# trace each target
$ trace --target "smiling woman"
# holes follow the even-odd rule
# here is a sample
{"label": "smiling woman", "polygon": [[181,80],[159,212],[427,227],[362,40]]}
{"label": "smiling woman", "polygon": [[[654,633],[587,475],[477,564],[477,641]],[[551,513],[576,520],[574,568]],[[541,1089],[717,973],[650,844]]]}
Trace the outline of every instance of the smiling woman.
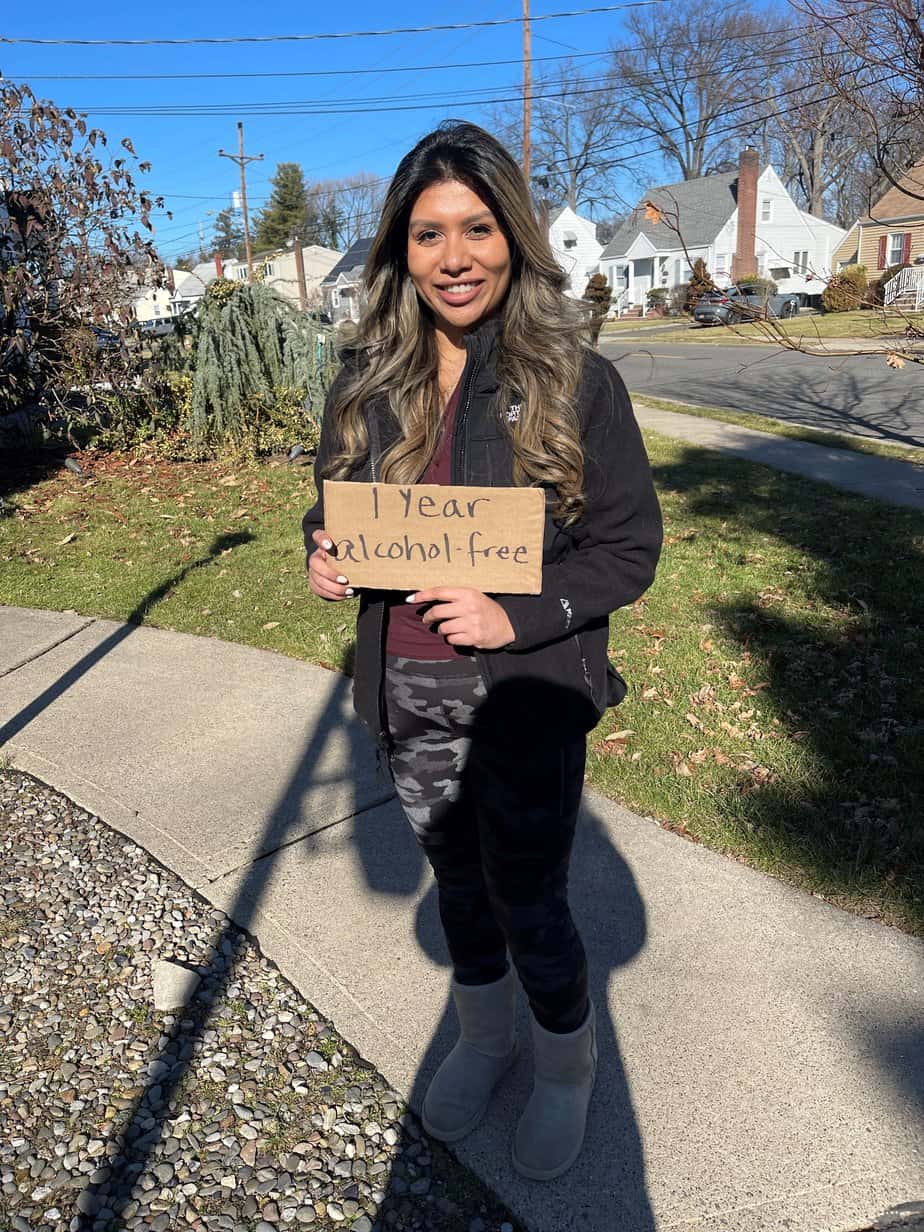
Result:
{"label": "smiling woman", "polygon": [[[458,1141],[479,1123],[495,1087],[516,1057],[514,969],[532,1007],[536,1079],[515,1138],[512,1163],[525,1176],[539,1180],[560,1176],[580,1154],[596,1066],[595,1011],[589,1000],[585,954],[568,905],[568,868],[583,783],[586,732],[626,690],[605,655],[609,613],[638,597],[651,582],[660,546],[660,519],[647,462],[624,387],[612,366],[586,345],[587,320],[563,293],[564,277],[534,216],[529,190],[516,163],[494,138],[470,124],[453,124],[428,135],[403,159],[390,186],[366,271],[368,304],[325,411],[316,478],[343,481],[371,484],[371,492],[412,493],[414,483],[490,488],[535,487],[542,540],[541,593],[489,594],[482,566],[489,557],[511,551],[466,522],[476,512],[471,492],[417,508],[424,517],[441,507],[448,522],[463,517],[461,554],[471,559],[473,583],[434,585],[411,593],[363,592],[357,623],[353,704],[383,748],[407,818],[436,875],[442,921],[453,966],[452,992],[462,1036],[435,1075],[423,1100],[423,1124],[439,1140]],[[310,588],[330,602],[354,596],[349,576],[366,545],[359,539],[332,543],[321,500],[304,517]],[[378,554],[433,563],[441,540],[390,536]]]}

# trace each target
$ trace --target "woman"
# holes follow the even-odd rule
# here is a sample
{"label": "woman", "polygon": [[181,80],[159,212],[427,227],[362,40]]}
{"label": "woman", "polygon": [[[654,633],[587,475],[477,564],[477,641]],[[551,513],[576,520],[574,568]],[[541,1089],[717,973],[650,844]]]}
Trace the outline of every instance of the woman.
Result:
{"label": "woman", "polygon": [[[437,880],[441,917],[453,966],[452,991],[461,1037],[433,1078],[422,1105],[427,1132],[444,1141],[459,1140],[480,1121],[493,1089],[515,1058],[515,970],[531,1006],[536,1080],[512,1147],[515,1168],[535,1180],[559,1176],[581,1152],[596,1060],[593,1006],[588,999],[585,954],[567,904],[568,864],[583,781],[586,733],[626,689],[607,659],[608,616],[650,586],[661,543],[661,522],[645,454],[623,384],[610,364],[585,346],[586,316],[562,291],[564,278],[534,217],[530,195],[519,168],[495,138],[469,123],[448,123],[426,137],[402,160],[391,183],[366,269],[368,303],[326,406],[316,473],[322,479],[510,486],[542,485],[547,499],[540,595],[489,595],[468,588],[435,586],[407,595],[373,591],[360,596],[354,681],[354,707],[388,757],[396,791]],[[330,602],[355,596],[326,531],[321,500],[304,517],[310,589]]]}

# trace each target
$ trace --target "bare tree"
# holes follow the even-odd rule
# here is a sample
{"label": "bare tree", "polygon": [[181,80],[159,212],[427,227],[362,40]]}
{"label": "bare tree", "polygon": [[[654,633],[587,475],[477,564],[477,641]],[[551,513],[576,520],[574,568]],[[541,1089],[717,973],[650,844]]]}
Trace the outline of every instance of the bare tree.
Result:
{"label": "bare tree", "polygon": [[907,167],[919,159],[924,148],[924,21],[919,0],[792,0],[796,9],[849,57],[857,70],[848,77],[837,71],[836,64],[824,63],[821,74],[828,88],[852,107],[866,137],[866,147],[879,172],[878,182],[870,185],[871,190],[896,185]]}
{"label": "bare tree", "polygon": [[[624,119],[620,96],[614,94],[610,73],[595,76],[580,72],[569,59],[534,84],[532,100],[532,180],[538,197],[552,205],[567,205],[576,210],[584,208],[592,212],[602,207],[611,211],[613,178],[619,160],[613,156]],[[495,131],[516,156],[522,150],[522,111],[518,102],[497,108],[493,116]]]}
{"label": "bare tree", "polygon": [[714,8],[697,0],[678,0],[668,8],[660,6],[632,11],[627,21],[626,45],[614,47],[613,85],[623,99],[624,139],[654,147],[666,163],[675,167],[681,179],[699,178],[716,165],[736,156],[743,142],[749,137],[747,116],[742,116],[742,105],[766,92],[767,62],[775,57],[774,36],[769,33],[768,19],[745,2],[735,6]]}
{"label": "bare tree", "polygon": [[332,247],[346,249],[359,238],[374,233],[378,225],[387,182],[369,172],[361,172],[344,178],[322,181],[312,186],[309,194],[316,200],[318,216],[322,223],[324,242]]}

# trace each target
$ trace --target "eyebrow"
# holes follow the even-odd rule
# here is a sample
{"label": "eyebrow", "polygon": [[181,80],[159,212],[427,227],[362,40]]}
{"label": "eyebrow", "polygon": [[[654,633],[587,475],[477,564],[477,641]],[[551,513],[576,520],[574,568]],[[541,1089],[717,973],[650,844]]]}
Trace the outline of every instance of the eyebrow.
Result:
{"label": "eyebrow", "polygon": [[[469,225],[475,222],[487,219],[493,219],[493,213],[489,208],[476,214],[467,217],[461,220],[462,225]],[[437,227],[445,224],[440,222],[424,219],[412,218],[409,223],[409,227],[418,227],[422,226]]]}

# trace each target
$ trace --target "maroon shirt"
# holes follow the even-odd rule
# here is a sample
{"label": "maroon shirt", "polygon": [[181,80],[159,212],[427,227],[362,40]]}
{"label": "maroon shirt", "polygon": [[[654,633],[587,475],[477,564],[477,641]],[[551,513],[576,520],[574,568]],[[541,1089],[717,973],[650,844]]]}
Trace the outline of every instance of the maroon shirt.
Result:
{"label": "maroon shirt", "polygon": [[[387,612],[386,654],[416,660],[450,660],[466,653],[451,645],[429,625],[421,621],[424,605],[410,605],[405,602],[406,592],[397,592],[389,600]],[[449,485],[451,481],[452,440],[454,423],[461,394],[461,379],[452,394],[444,410],[440,437],[434,455],[419,482],[423,483]]]}

